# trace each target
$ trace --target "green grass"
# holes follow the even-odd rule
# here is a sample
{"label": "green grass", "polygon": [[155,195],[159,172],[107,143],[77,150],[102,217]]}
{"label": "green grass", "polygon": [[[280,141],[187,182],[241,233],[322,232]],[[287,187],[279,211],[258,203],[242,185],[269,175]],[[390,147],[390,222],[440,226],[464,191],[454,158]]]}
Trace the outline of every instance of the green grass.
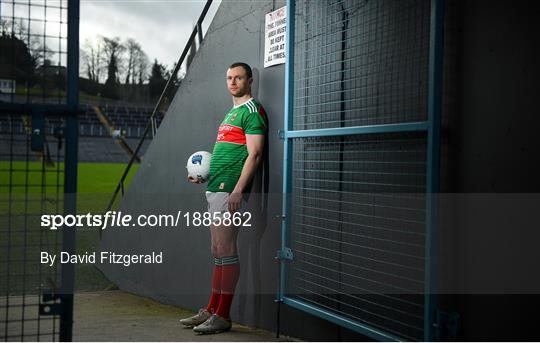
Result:
{"label": "green grass", "polygon": [[[126,164],[104,163],[80,163],[78,169],[78,213],[85,213],[89,212],[94,213],[104,212],[111,198],[124,171]],[[133,177],[137,171],[139,166],[138,164],[133,164],[124,183],[125,190],[127,189]],[[117,207],[121,198],[121,193],[119,193],[113,209]]]}
{"label": "green grass", "polygon": [[[117,184],[121,177],[127,164],[111,163],[79,163],[78,168],[78,189],[79,193],[107,193],[111,194],[115,189]],[[135,174],[139,166],[138,164],[134,164],[131,168],[126,180],[126,185],[130,183],[132,178]]]}
{"label": "green grass", "polygon": [[[5,193],[9,191],[7,185],[12,184],[11,191],[15,193],[41,193],[42,186],[52,189],[58,183],[62,188],[64,167],[63,162],[51,167],[43,166],[41,162],[10,161],[0,161],[0,185],[2,185],[1,193]],[[125,169],[126,164],[120,163],[78,163],[78,193],[108,193],[112,194]],[[126,180],[127,186],[138,169],[138,164],[133,164]]]}
{"label": "green grass", "polygon": [[[50,167],[43,166],[41,162],[8,161],[0,161],[0,229],[5,240],[6,238],[5,228],[10,227],[10,260],[26,259],[33,262],[39,261],[39,252],[45,242],[53,242],[61,239],[62,230],[53,231],[40,228],[39,215],[44,214],[63,214],[63,175],[64,165],[60,164]],[[104,212],[127,164],[101,163],[79,163],[78,168],[78,177],[77,212],[81,214],[90,213],[94,214]],[[103,290],[111,284],[93,265],[77,264],[75,290]],[[76,250],[80,253],[97,250],[99,243],[99,231],[95,229],[76,229]],[[20,273],[23,268],[29,273],[40,268],[38,264],[32,263],[25,268],[22,263],[12,263],[11,273]],[[22,289],[22,277],[11,277],[10,289]],[[133,165],[125,183],[126,189],[138,169],[138,165]],[[0,260],[4,260],[5,251],[0,248]],[[5,271],[0,267],[0,275],[5,275]],[[27,278],[25,283],[32,283],[31,279]],[[0,293],[4,291],[1,284]]]}

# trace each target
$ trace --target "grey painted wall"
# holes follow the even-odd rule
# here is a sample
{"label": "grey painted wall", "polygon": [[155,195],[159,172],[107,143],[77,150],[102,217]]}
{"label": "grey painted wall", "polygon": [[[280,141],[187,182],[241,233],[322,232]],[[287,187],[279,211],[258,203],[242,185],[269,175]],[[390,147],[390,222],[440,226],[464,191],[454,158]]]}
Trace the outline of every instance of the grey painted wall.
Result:
{"label": "grey painted wall", "polygon": [[[266,217],[259,217],[253,229],[242,229],[239,238],[239,254],[241,262],[241,275],[231,313],[235,321],[268,329],[274,330],[276,315],[275,295],[277,291],[277,268],[274,258],[279,247],[280,229],[283,145],[276,134],[283,124],[284,64],[263,69],[264,39],[264,14],[284,5],[284,1],[232,2],[222,3],[197,54],[158,131],[147,151],[140,168],[122,202],[121,209],[124,213],[163,213],[181,211],[204,211],[206,203],[204,195],[205,187],[186,182],[185,164],[190,154],[199,150],[212,151],[218,126],[227,110],[233,105],[226,88],[225,75],[227,67],[235,61],[245,61],[254,68],[254,96],[260,100],[265,108],[269,118],[268,171],[269,191]],[[164,261],[162,265],[119,267],[112,265],[100,265],[101,269],[110,280],[118,284],[121,289],[194,310],[206,306],[210,289],[212,262],[210,251],[210,235],[207,228],[188,228],[181,225],[172,229],[131,228],[105,230],[100,250],[135,253],[163,251]],[[334,325],[285,307],[282,314],[282,332],[297,336],[306,336],[302,329],[308,318],[314,324],[312,333],[305,337],[335,340],[340,329]],[[260,194],[249,198],[252,210],[261,205]]]}

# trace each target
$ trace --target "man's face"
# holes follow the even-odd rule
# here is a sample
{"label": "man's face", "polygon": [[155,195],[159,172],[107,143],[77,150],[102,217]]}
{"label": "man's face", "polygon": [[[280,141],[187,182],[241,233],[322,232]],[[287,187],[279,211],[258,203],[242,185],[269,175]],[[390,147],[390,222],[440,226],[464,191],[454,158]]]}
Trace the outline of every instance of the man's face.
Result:
{"label": "man's face", "polygon": [[237,97],[241,97],[250,92],[250,87],[252,80],[247,78],[246,72],[243,67],[234,67],[236,68],[231,68],[227,70],[227,85],[228,89],[232,96]]}

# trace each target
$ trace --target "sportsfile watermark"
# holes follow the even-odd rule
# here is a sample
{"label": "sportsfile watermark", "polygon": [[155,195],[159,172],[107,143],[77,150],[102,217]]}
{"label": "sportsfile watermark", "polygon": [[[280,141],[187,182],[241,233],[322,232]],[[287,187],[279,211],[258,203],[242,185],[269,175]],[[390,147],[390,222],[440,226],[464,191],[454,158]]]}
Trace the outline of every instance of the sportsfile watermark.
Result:
{"label": "sportsfile watermark", "polygon": [[98,228],[102,230],[113,228],[146,227],[208,227],[212,225],[217,226],[229,226],[244,227],[248,228],[252,226],[251,221],[252,217],[250,212],[236,212],[231,214],[230,212],[201,212],[177,211],[176,214],[142,214],[134,216],[129,214],[124,214],[120,211],[109,211],[104,214],[70,214],[66,215],[52,214],[46,214],[41,216],[41,227],[56,230],[60,228]]}

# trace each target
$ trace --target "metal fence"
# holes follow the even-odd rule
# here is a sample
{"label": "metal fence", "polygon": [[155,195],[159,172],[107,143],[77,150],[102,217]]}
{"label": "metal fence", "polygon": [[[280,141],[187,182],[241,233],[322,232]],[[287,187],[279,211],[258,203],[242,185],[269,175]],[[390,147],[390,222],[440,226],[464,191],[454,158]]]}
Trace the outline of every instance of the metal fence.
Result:
{"label": "metal fence", "polygon": [[67,70],[67,48],[68,0],[34,1],[13,0],[9,1],[4,0],[0,3],[2,59],[0,65],[0,79],[15,81],[14,91],[3,95],[1,100],[14,103],[45,103],[66,104]]}
{"label": "metal fence", "polygon": [[284,221],[280,256],[282,260],[280,301],[379,340],[432,340],[433,300],[430,290],[433,286],[432,257],[435,208],[433,193],[438,190],[438,138],[440,110],[441,36],[442,13],[440,1],[418,0],[396,1],[373,1],[330,0],[320,2],[288,1],[287,84],[285,130],[283,136],[285,140]]}
{"label": "metal fence", "polygon": [[74,232],[69,230],[54,232],[41,228],[41,214],[74,214],[76,204],[78,83],[78,36],[79,0],[57,0],[41,1],[1,0],[0,5],[0,78],[2,85],[0,92],[0,233],[2,238],[0,245],[0,339],[7,341],[70,341],[72,336],[74,265],[51,266],[41,263],[41,253],[57,254],[61,251],[74,253]]}
{"label": "metal fence", "polygon": [[[42,149],[37,149],[36,142],[28,133],[19,134],[16,130],[17,124],[23,123],[23,116],[18,115],[5,115],[13,125],[13,130],[0,136],[1,147],[0,156],[0,231],[3,239],[0,248],[0,338],[7,340],[46,340],[51,341],[58,340],[59,324],[59,316],[40,314],[40,306],[45,304],[54,305],[60,302],[56,299],[51,302],[43,302],[43,294],[49,290],[53,291],[61,282],[61,271],[58,265],[51,267],[40,263],[40,253],[44,251],[53,254],[58,254],[62,245],[62,236],[40,227],[40,218],[42,214],[63,213],[64,203],[64,195],[65,151],[62,138],[49,135],[45,136],[47,141]],[[29,133],[32,129],[31,122],[25,120],[25,128]]]}

